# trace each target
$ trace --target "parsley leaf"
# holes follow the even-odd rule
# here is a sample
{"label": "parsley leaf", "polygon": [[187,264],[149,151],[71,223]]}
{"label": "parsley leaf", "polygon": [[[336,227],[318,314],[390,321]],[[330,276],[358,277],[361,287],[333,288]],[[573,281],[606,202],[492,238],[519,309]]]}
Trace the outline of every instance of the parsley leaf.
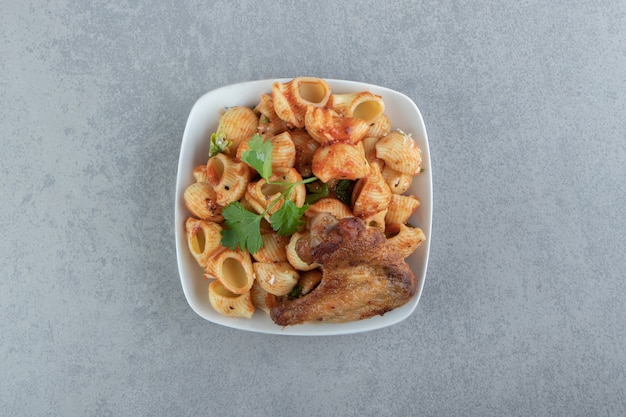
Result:
{"label": "parsley leaf", "polygon": [[210,143],[209,158],[217,154],[217,153],[221,153],[226,152],[231,145],[233,141],[228,140],[223,133],[218,134],[213,132],[210,139]]}
{"label": "parsley leaf", "polygon": [[329,191],[328,186],[320,181],[317,181],[306,185],[307,191],[307,195],[304,201],[308,204],[313,204],[323,198],[329,196]]}
{"label": "parsley leaf", "polygon": [[297,298],[301,295],[302,289],[302,288],[300,285],[296,284],[292,290],[287,296],[290,298]]}
{"label": "parsley leaf", "polygon": [[248,249],[250,253],[256,253],[261,247],[263,242],[260,231],[260,225],[263,215],[258,215],[247,210],[238,202],[233,202],[225,207],[222,212],[227,228],[223,229],[221,233],[222,237],[221,242],[222,245],[231,249],[238,247],[242,250]]}
{"label": "parsley leaf", "polygon": [[[222,237],[221,242],[222,246],[234,249],[238,247],[242,250],[247,250],[252,254],[257,253],[263,244],[260,228],[261,221],[275,205],[284,200],[283,204],[269,218],[272,228],[282,236],[288,236],[293,234],[301,228],[305,223],[302,218],[309,205],[305,204],[300,208],[289,198],[295,186],[319,181],[316,177],[309,178],[292,183],[268,180],[272,175],[271,157],[273,146],[270,141],[265,142],[262,135],[256,133],[248,142],[249,149],[243,152],[241,159],[252,167],[270,184],[284,186],[284,191],[275,199],[270,202],[262,213],[258,214],[247,210],[240,202],[236,201],[226,206],[222,211],[225,221],[225,227],[221,233]],[[321,193],[325,186],[327,195],[328,189],[324,183]]]}
{"label": "parsley leaf", "polygon": [[272,151],[273,147],[270,141],[265,142],[262,135],[258,134],[254,134],[252,138],[248,142],[249,149],[243,152],[241,159],[243,161],[255,169],[264,179],[268,180],[272,173]]}
{"label": "parsley leaf", "polygon": [[295,203],[292,200],[286,199],[282,206],[282,207],[270,216],[270,222],[273,229],[281,236],[288,236],[293,234],[299,230],[305,223],[301,218],[309,207],[306,203],[303,207],[297,207]]}
{"label": "parsley leaf", "polygon": [[335,192],[338,199],[345,204],[349,206],[351,205],[351,198],[352,190],[354,182],[349,180],[339,180],[335,188]]}

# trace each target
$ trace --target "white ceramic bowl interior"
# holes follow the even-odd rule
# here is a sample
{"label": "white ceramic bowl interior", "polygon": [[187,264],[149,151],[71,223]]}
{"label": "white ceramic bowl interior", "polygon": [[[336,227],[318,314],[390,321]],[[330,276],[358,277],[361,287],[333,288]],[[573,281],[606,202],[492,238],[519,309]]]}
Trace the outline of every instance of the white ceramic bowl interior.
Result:
{"label": "white ceramic bowl interior", "polygon": [[208,281],[203,278],[203,271],[188,250],[185,233],[184,222],[190,214],[186,208],[183,199],[184,190],[194,181],[192,173],[193,168],[208,161],[209,137],[216,129],[220,113],[225,107],[238,106],[255,106],[263,93],[271,93],[271,84],[276,81],[286,82],[291,79],[268,79],[225,86],[209,92],[199,98],[192,108],[184,131],[179,160],[176,189],[175,212],[175,231],[178,266],[184,294],[191,308],[200,316],[214,323],[233,328],[256,332],[283,335],[332,335],[356,333],[382,328],[399,322],[411,315],[418,303],[423,290],[428,261],[431,237],[432,211],[432,172],[427,134],[421,114],[415,103],[405,95],[390,89],[360,82],[326,79],[333,93],[368,91],[382,96],[385,104],[385,112],[390,119],[393,130],[399,129],[411,135],[421,150],[424,171],[414,179],[411,187],[407,193],[415,195],[420,199],[421,205],[408,222],[423,229],[426,239],[407,260],[418,281],[418,292],[407,304],[383,315],[360,321],[340,324],[319,323],[282,327],[273,323],[270,317],[261,311],[257,311],[251,319],[235,319],[220,315],[210,305],[208,297]]}

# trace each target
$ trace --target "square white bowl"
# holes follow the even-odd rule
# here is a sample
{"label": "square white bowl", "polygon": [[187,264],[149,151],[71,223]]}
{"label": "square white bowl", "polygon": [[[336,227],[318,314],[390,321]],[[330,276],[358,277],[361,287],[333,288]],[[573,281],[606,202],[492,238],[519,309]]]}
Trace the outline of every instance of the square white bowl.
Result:
{"label": "square white bowl", "polygon": [[414,297],[403,306],[379,316],[359,321],[339,324],[315,323],[283,327],[275,324],[268,315],[258,310],[251,319],[225,317],[216,312],[209,303],[208,292],[208,281],[203,278],[203,271],[189,251],[186,240],[184,222],[190,214],[183,201],[183,192],[194,180],[192,173],[194,167],[207,163],[210,135],[216,130],[220,113],[225,107],[238,106],[255,106],[263,93],[271,93],[272,82],[287,82],[290,78],[253,81],[225,86],[209,92],[200,97],[192,108],[184,131],[179,160],[176,189],[175,214],[175,232],[178,266],[184,294],[191,308],[203,318],[214,323],[237,329],[269,334],[311,336],[348,334],[373,330],[396,324],[411,315],[418,303],[423,290],[428,261],[431,237],[432,211],[432,172],[427,134],[421,114],[415,103],[404,94],[384,87],[353,81],[326,79],[333,93],[368,91],[382,96],[385,104],[385,112],[390,119],[392,130],[400,129],[411,136],[421,150],[424,171],[416,177],[407,193],[416,195],[422,203],[408,222],[422,229],[426,239],[407,260],[418,281],[418,288]]}

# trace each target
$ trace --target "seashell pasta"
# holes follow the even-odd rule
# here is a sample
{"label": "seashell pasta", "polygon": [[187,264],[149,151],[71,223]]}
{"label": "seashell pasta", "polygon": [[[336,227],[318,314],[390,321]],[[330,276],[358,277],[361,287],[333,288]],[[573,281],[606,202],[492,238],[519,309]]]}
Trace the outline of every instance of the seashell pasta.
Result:
{"label": "seashell pasta", "polygon": [[289,262],[275,262],[271,263],[261,262],[255,262],[253,266],[256,280],[265,291],[276,296],[282,296],[287,294],[294,288],[298,281],[299,275],[297,271],[293,268]]}
{"label": "seashell pasta", "polygon": [[297,243],[300,239],[308,237],[309,232],[297,232],[292,235],[286,248],[286,256],[288,261],[293,267],[295,269],[299,271],[307,271],[312,270],[319,267],[318,263],[312,262],[313,263],[308,263],[301,259],[297,252]]}
{"label": "seashell pasta", "polygon": [[208,296],[210,304],[216,311],[225,316],[236,318],[250,318],[254,315],[255,308],[252,302],[250,291],[243,294],[237,294],[230,291],[219,281],[215,280],[210,283],[208,289]]}
{"label": "seashell pasta", "polygon": [[200,266],[206,267],[209,260],[215,253],[224,249],[220,243],[222,226],[215,222],[188,217],[185,223],[185,227],[188,247],[190,251]]}
{"label": "seashell pasta", "polygon": [[350,144],[356,144],[364,138],[369,128],[368,123],[362,119],[350,117],[342,117],[334,111],[330,109],[310,106],[306,111],[305,116],[305,127],[308,133],[318,142],[323,145],[340,142]]}
{"label": "seashell pasta", "polygon": [[197,218],[219,222],[224,220],[222,213],[222,207],[217,201],[217,196],[212,186],[207,182],[195,182],[186,188],[183,195],[183,199],[186,206],[193,216],[197,217]]}
{"label": "seashell pasta", "polygon": [[312,162],[312,171],[315,176],[325,183],[333,179],[355,180],[369,175],[370,167],[364,155],[363,145],[359,142],[357,145],[353,145],[342,143],[336,143],[326,146],[322,146],[315,152]]}
{"label": "seashell pasta", "polygon": [[372,123],[384,114],[385,108],[384,103],[381,96],[365,91],[363,92],[356,92],[340,94],[331,94],[329,101],[329,106],[335,111],[345,117],[353,118],[357,118],[365,121],[368,125]]}
{"label": "seashell pasta", "polygon": [[370,165],[370,171],[368,175],[362,178],[357,181],[352,195],[353,207],[353,211],[354,215],[364,217],[372,215],[386,209],[389,205],[392,193],[381,174],[380,169],[377,165]]}
{"label": "seashell pasta", "polygon": [[214,278],[220,281],[225,288],[231,292],[237,294],[243,294],[249,291],[254,281],[253,269],[250,254],[246,251],[226,249],[209,259],[206,266],[204,275],[206,279]]}
{"label": "seashell pasta", "polygon": [[225,206],[242,198],[246,191],[247,186],[252,176],[252,172],[248,165],[243,162],[234,160],[234,159],[222,153],[218,153],[208,160],[206,168],[206,172],[208,181],[212,186],[216,195],[216,200],[219,205]]}
{"label": "seashell pasta", "polygon": [[237,106],[228,109],[223,113],[219,119],[219,123],[216,132],[219,135],[224,137],[232,143],[225,152],[229,155],[235,155],[239,145],[243,140],[248,138],[257,132],[257,127],[259,122],[259,118],[250,107]]}
{"label": "seashell pasta", "polygon": [[285,121],[291,126],[300,128],[304,128],[304,119],[306,112],[309,107],[322,107],[326,105],[331,94],[331,90],[328,84],[322,79],[311,77],[297,77],[286,83],[274,83],[272,87],[273,102],[275,111],[279,118]]}
{"label": "seashell pasta", "polygon": [[404,195],[392,194],[387,214],[384,221],[389,224],[394,223],[406,224],[411,216],[420,205],[420,201],[417,197],[410,195]]}
{"label": "seashell pasta", "polygon": [[421,167],[421,154],[419,149],[411,138],[403,132],[395,131],[381,138],[376,144],[376,156],[384,161],[386,166],[403,173],[411,175],[419,175]]}

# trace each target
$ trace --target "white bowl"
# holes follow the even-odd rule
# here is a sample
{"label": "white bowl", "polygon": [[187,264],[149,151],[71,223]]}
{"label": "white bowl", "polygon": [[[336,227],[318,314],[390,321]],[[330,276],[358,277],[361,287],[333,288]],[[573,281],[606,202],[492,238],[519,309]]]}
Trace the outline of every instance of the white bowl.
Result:
{"label": "white bowl", "polygon": [[175,207],[175,231],[178,266],[184,294],[191,308],[200,316],[214,323],[233,328],[262,333],[285,335],[334,335],[356,333],[382,328],[402,321],[414,311],[421,296],[426,274],[431,236],[432,208],[432,174],[427,134],[421,114],[415,103],[402,93],[375,85],[351,81],[326,79],[333,93],[368,91],[382,96],[385,104],[385,112],[390,119],[393,130],[399,129],[411,135],[422,152],[424,172],[415,178],[409,191],[420,199],[421,205],[408,222],[413,225],[421,227],[427,238],[407,260],[418,281],[418,291],[406,305],[379,316],[354,322],[338,324],[316,323],[282,327],[273,323],[270,317],[261,311],[257,311],[251,319],[236,319],[219,315],[210,305],[208,297],[208,281],[203,278],[203,270],[196,262],[187,247],[184,224],[186,218],[190,215],[183,201],[184,189],[194,181],[192,173],[193,168],[208,161],[209,137],[216,129],[220,111],[231,106],[255,106],[263,93],[270,93],[272,83],[276,81],[286,82],[290,79],[268,79],[225,86],[209,92],[199,98],[192,108],[184,131],[179,159]]}

